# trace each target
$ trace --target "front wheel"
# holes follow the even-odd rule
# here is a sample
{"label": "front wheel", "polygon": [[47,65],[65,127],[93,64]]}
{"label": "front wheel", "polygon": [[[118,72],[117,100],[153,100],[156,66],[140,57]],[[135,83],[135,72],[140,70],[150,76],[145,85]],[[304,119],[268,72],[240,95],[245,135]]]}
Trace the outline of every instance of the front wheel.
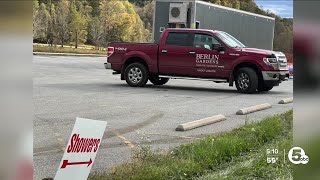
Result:
{"label": "front wheel", "polygon": [[238,91],[242,93],[245,93],[250,94],[255,93],[258,87],[258,78],[257,74],[253,69],[246,67],[245,68],[241,68],[236,72],[235,77],[235,83]]}
{"label": "front wheel", "polygon": [[150,76],[149,79],[154,85],[162,85],[166,84],[169,80],[169,78],[166,78],[154,76]]}
{"label": "front wheel", "polygon": [[125,75],[125,79],[128,85],[135,87],[141,87],[145,85],[147,83],[149,75],[147,68],[142,64],[140,63],[132,63],[126,67],[124,75]]}

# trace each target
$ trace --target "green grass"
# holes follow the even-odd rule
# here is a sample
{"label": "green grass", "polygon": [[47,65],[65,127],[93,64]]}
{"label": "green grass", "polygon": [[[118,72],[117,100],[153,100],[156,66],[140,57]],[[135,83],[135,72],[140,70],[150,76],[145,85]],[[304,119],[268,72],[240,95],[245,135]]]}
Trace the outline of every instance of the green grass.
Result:
{"label": "green grass", "polygon": [[[243,156],[236,157],[230,162],[219,165],[218,169],[195,179],[200,180],[223,179],[240,179],[293,179],[293,171],[291,165],[286,158],[284,162],[283,149],[287,153],[292,146],[292,138],[282,138],[277,140],[271,141],[255,151],[250,152]],[[273,149],[271,148],[279,149],[278,163],[272,164],[267,164],[266,161],[267,157],[266,153],[267,149]]]}
{"label": "green grass", "polygon": [[159,153],[151,151],[147,146],[139,149],[135,152],[131,162],[115,167],[109,172],[97,174],[90,177],[91,180],[114,179],[156,179],[197,179],[201,180],[212,179],[247,179],[286,179],[291,177],[292,170],[290,165],[283,163],[283,159],[279,158],[279,163],[275,164],[266,164],[266,149],[276,148],[280,150],[287,149],[292,146],[292,110],[286,113],[267,118],[261,122],[249,124],[233,131],[210,136],[192,143],[178,146],[168,153]]}
{"label": "green grass", "polygon": [[91,47],[83,46],[76,49],[72,47],[68,46],[64,47],[58,47],[60,46],[54,47],[56,46],[37,45],[33,45],[33,52],[41,52],[58,53],[67,53],[84,54],[95,54],[106,55],[106,50],[97,50],[90,46]]}

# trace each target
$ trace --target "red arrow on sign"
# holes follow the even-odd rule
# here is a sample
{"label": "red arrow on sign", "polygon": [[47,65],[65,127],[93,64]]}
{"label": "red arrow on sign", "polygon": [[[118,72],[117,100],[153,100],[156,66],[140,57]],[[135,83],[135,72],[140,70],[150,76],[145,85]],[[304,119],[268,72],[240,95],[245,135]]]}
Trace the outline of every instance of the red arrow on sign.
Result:
{"label": "red arrow on sign", "polygon": [[87,164],[87,168],[88,167],[92,164],[92,160],[90,157],[90,160],[85,162],[70,162],[67,160],[63,160],[63,162],[61,168],[62,169],[66,168],[68,165],[80,165]]}

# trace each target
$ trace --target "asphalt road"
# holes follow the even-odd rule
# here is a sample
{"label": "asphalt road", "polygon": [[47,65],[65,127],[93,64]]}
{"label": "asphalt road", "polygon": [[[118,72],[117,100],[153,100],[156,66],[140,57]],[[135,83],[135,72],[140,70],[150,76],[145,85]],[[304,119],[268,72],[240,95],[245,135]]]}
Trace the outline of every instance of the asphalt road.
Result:
{"label": "asphalt road", "polygon": [[[231,130],[244,124],[246,120],[253,121],[260,120],[264,117],[289,110],[293,108],[293,104],[281,105],[277,104],[280,99],[293,96],[293,84],[292,80],[284,82],[269,92],[250,95],[239,94],[234,87],[230,87],[226,84],[219,84],[206,81],[170,80],[165,86],[153,86],[149,81],[145,88],[135,88],[127,86],[125,81],[121,81],[119,75],[112,75],[112,71],[104,69],[105,58],[84,57],[44,56],[34,56],[33,63],[33,71],[34,129],[34,151],[35,179],[41,179],[47,177],[54,177],[60,162],[75,121],[76,117],[107,121],[108,125],[101,145],[93,166],[92,171],[101,171],[106,170],[115,165],[120,164],[129,160],[132,150],[128,144],[124,142],[124,138],[135,146],[148,145],[155,149],[166,150],[179,144],[189,142],[199,137],[214,133]],[[185,132],[178,132],[174,130],[179,124],[224,113],[228,120]],[[273,108],[250,114],[247,116],[235,115],[236,111],[241,108],[262,103],[272,103]]]}

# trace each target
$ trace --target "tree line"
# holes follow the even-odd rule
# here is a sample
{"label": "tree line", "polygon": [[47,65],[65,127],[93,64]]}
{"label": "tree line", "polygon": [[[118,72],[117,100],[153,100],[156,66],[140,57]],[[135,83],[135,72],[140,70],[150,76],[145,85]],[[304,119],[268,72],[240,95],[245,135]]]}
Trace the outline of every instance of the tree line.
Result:
{"label": "tree line", "polygon": [[117,0],[58,0],[54,1],[50,0],[33,0],[33,36],[34,42],[46,43],[51,45],[58,44],[62,46],[62,47],[67,44],[73,44],[77,49],[80,44],[91,44],[97,47],[105,47],[107,42],[114,41],[145,42],[150,40],[150,32],[145,27],[139,16],[136,12],[134,5],[126,0],[121,1]]}
{"label": "tree line", "polygon": [[[107,42],[114,41],[143,42],[147,42],[151,40],[151,36],[153,20],[154,0],[65,0],[33,0],[33,27],[34,41],[37,42],[47,43],[51,45],[56,44],[71,44],[76,47],[80,44],[89,44],[98,47],[102,47],[106,46]],[[293,20],[279,17],[271,12],[263,10],[262,7],[258,7],[254,0],[203,0],[213,3],[267,16],[274,17],[276,21],[275,24],[274,50],[292,54],[293,36],[292,30],[293,24]]]}

